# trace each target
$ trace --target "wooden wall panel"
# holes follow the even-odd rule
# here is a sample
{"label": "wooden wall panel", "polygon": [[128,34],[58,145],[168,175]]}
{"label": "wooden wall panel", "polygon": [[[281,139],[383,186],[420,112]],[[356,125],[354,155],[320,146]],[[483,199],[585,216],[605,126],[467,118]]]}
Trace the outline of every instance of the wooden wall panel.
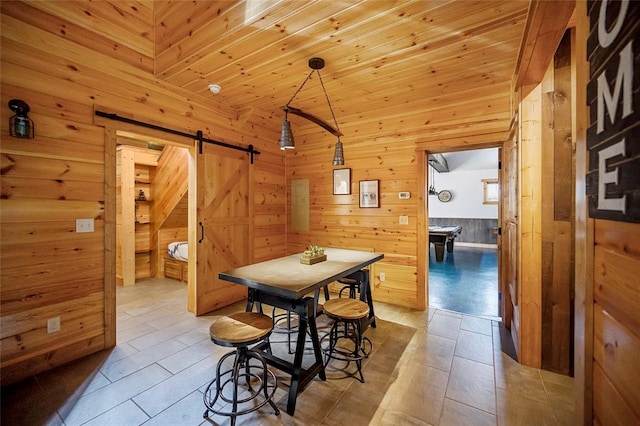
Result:
{"label": "wooden wall panel", "polygon": [[[40,14],[42,27],[53,33],[59,24],[75,23],[74,28],[79,27],[89,31],[84,34],[88,37],[96,33],[101,34],[105,49],[109,48],[113,49],[115,44],[127,47],[132,50],[148,57],[152,57],[153,53],[152,31],[153,17],[153,7],[149,2],[143,1],[128,0],[124,2],[113,3],[103,2],[75,2],[71,4],[63,4],[59,2],[32,2],[31,5],[47,14]],[[91,43],[78,37],[72,40],[78,43]],[[95,44],[88,46],[95,50],[99,50]],[[45,19],[52,15],[58,20]],[[29,13],[34,14],[34,10],[30,8]],[[72,31],[65,31],[63,35],[66,35]]]}
{"label": "wooden wall panel", "polygon": [[573,227],[574,215],[574,154],[571,135],[571,46],[570,33],[566,33],[542,82],[542,143],[541,147],[542,159],[545,170],[540,187],[542,199],[542,346],[542,368],[562,374],[568,375],[572,373],[572,346],[574,275]]}
{"label": "wooden wall panel", "polygon": [[[157,195],[154,199],[153,208],[153,225],[152,234],[162,227],[166,220],[187,192],[188,188],[188,180],[190,165],[190,155],[187,149],[176,147],[171,145],[167,145],[160,156],[151,187]],[[187,217],[185,213],[183,222],[186,227],[187,221]]]}
{"label": "wooden wall panel", "polygon": [[[104,324],[104,317],[102,309],[104,294],[100,291],[88,295],[74,298],[53,304],[45,305],[41,307],[11,314],[3,314],[0,320],[0,336],[1,340],[2,368],[24,361],[33,356],[37,356],[89,338],[93,338],[103,334]],[[61,328],[57,334],[47,335],[46,321],[43,327],[34,326],[38,317],[44,318],[60,316]]]}
{"label": "wooden wall panel", "polygon": [[[376,263],[371,270],[371,276],[372,294],[375,300],[407,307],[414,308],[418,305],[416,287],[417,277],[416,258],[407,256],[395,256],[387,254],[383,260]],[[385,273],[385,281],[380,281],[380,273]]]}
{"label": "wooden wall panel", "polygon": [[[630,330],[635,336],[640,336],[640,286],[638,286],[638,277],[640,277],[640,258],[610,248],[600,243],[596,239],[596,244],[594,256],[594,297],[597,302],[618,321]],[[629,235],[640,237],[636,230]]]}
{"label": "wooden wall panel", "polygon": [[[418,282],[418,268],[427,268],[418,264],[418,248],[420,243],[418,225],[420,204],[426,189],[420,186],[422,170],[418,158],[433,146],[437,149],[465,144],[468,148],[494,146],[503,141],[508,129],[509,113],[504,113],[505,120],[495,120],[491,126],[501,128],[502,132],[491,131],[486,135],[468,140],[454,135],[468,131],[472,124],[487,117],[482,111],[470,118],[471,111],[459,106],[455,114],[453,105],[448,111],[433,115],[434,123],[421,121],[422,130],[418,132],[419,125],[416,117],[402,116],[402,125],[391,119],[384,123],[366,123],[366,117],[351,125],[340,126],[346,136],[342,138],[345,156],[345,167],[351,168],[351,195],[332,195],[332,161],[335,142],[319,129],[315,131],[307,127],[298,132],[293,123],[297,149],[286,153],[287,179],[309,179],[310,223],[309,232],[294,232],[289,228],[287,246],[288,253],[300,251],[309,244],[339,247],[369,247],[386,255],[385,264],[392,255],[412,259],[406,264],[391,266],[384,283],[379,282],[379,265],[375,266],[372,281],[376,287],[375,299],[417,308],[426,305],[424,282]],[[379,179],[380,183],[380,208],[360,208],[358,204],[359,180]],[[449,125],[449,143],[443,144],[443,139],[433,135],[432,129]],[[412,192],[410,200],[400,200],[397,194],[402,191]],[[409,216],[409,225],[399,225],[399,215]],[[466,120],[465,127],[454,124],[460,120]],[[325,144],[313,143],[319,139],[326,140]]]}
{"label": "wooden wall panel", "polygon": [[[4,105],[12,98],[24,99],[30,106],[35,126],[35,139],[27,141],[9,137],[7,126],[11,110],[0,107],[2,208],[0,254],[0,301],[3,338],[0,365],[3,385],[115,344],[114,282],[115,214],[106,223],[105,212],[114,213],[118,207],[111,178],[115,183],[115,132],[105,126],[145,134],[146,130],[94,117],[94,109],[101,109],[189,133],[201,129],[206,137],[236,144],[252,144],[263,153],[256,157],[256,204],[270,207],[256,210],[255,220],[263,244],[255,247],[254,257],[262,260],[285,253],[285,198],[284,157],[277,146],[278,126],[271,127],[272,118],[257,110],[250,115],[251,122],[240,120],[237,112],[208,98],[194,95],[153,77],[153,2],[1,2],[1,98]],[[95,233],[75,234],[76,218],[95,218]],[[61,315],[62,332],[50,334],[46,332],[46,319]],[[9,335],[14,323],[19,323],[28,333]],[[21,338],[23,351],[5,342],[14,342]],[[191,147],[193,140],[185,139],[176,143]],[[105,170],[105,162],[109,157],[114,170]],[[150,136],[162,137],[149,130]],[[150,259],[137,259],[148,264]]]}
{"label": "wooden wall panel", "polygon": [[594,311],[594,359],[600,369],[617,388],[622,398],[635,414],[637,424],[640,419],[640,394],[636,391],[640,385],[640,339],[617,321],[599,305],[596,305]]}
{"label": "wooden wall panel", "polygon": [[542,335],[541,330],[542,316],[542,223],[540,219],[542,214],[542,193],[540,189],[542,182],[542,110],[542,85],[522,91],[529,94],[523,98],[520,105],[522,136],[520,147],[520,186],[518,236],[519,234],[518,285],[519,316],[518,357],[520,363],[540,369],[541,363]]}
{"label": "wooden wall panel", "polygon": [[609,379],[600,366],[596,363],[593,367],[593,384],[594,388],[593,397],[593,407],[594,411],[593,416],[593,423],[601,425],[618,425],[622,426],[638,424],[640,419],[634,414],[632,409],[624,399],[617,388]]}
{"label": "wooden wall panel", "polygon": [[[587,310],[577,317],[577,335],[586,345],[579,355],[580,376],[576,384],[586,389],[579,393],[579,420],[584,424],[640,424],[639,400],[637,396],[640,385],[640,346],[640,243],[640,224],[592,218],[588,216],[602,216],[602,210],[598,213],[589,208],[582,193],[578,193],[581,200],[581,211],[588,219],[586,224],[580,223],[581,227],[587,231],[586,238],[577,239],[580,246],[581,261],[586,258],[590,262],[584,265],[586,282],[579,294]],[[618,29],[622,28],[620,35],[610,46],[602,38],[598,41],[613,51],[638,36],[637,13],[640,9],[637,2],[624,3],[626,15],[618,16],[609,2],[592,1],[585,4],[579,3],[577,16],[579,35],[577,42],[581,45],[583,56],[578,58],[581,66],[578,75],[581,79],[578,91],[584,90],[588,85],[589,79],[593,82],[602,68],[598,48],[592,49],[594,43],[598,43],[597,34],[602,33],[602,25],[609,26],[612,17]],[[587,128],[595,128],[596,115],[595,111],[584,108],[579,116],[584,126],[580,135],[581,160],[579,164],[585,174],[594,169],[590,161],[594,159],[593,150],[588,154],[598,138],[586,138]],[[626,215],[621,215],[620,220],[633,220],[631,209],[628,205]],[[635,95],[630,109],[637,111],[638,99]],[[617,58],[616,54],[608,51],[607,58]],[[617,129],[613,133],[619,136],[625,134]],[[586,49],[590,56],[591,64],[587,63]],[[586,105],[585,95],[581,95],[582,105]],[[589,188],[583,180],[581,189]]]}

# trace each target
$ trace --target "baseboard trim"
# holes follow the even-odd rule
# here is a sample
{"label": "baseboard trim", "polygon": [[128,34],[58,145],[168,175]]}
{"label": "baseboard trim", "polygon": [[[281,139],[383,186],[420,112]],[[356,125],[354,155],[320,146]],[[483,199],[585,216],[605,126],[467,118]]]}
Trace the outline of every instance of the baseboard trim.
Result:
{"label": "baseboard trim", "polygon": [[474,243],[466,242],[461,242],[455,241],[455,246],[476,247],[480,248],[484,248],[497,249],[498,248],[497,244]]}

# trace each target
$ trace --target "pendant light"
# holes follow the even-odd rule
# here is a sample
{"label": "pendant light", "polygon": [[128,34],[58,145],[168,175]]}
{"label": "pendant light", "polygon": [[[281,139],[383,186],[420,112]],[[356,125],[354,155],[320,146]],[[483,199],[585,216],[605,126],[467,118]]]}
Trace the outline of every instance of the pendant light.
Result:
{"label": "pendant light", "polygon": [[430,164],[429,167],[431,176],[430,181],[430,185],[428,189],[428,195],[438,195],[438,191],[435,188],[435,169]]}
{"label": "pendant light", "polygon": [[[280,146],[281,150],[294,148],[294,141],[288,116],[289,112],[307,119],[322,127],[338,138],[336,145],[332,164],[335,166],[344,165],[343,145],[340,139],[341,133],[320,73],[320,69],[324,68],[325,61],[321,58],[315,57],[310,59],[308,63],[311,70],[307,77],[291,98],[283,108],[285,112],[285,116],[282,123],[281,131]],[[290,106],[290,104],[315,72],[317,74],[335,124],[335,128],[323,120],[311,114]]]}
{"label": "pendant light", "polygon": [[295,148],[293,136],[291,131],[291,127],[290,123],[288,119],[288,111],[289,110],[285,109],[285,116],[282,122],[281,131],[280,146],[280,150],[291,149]]}

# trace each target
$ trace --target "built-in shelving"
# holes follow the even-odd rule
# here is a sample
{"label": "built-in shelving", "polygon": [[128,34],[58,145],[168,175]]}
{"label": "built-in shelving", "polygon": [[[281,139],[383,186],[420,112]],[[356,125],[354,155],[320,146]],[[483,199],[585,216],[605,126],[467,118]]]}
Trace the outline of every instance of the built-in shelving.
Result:
{"label": "built-in shelving", "polygon": [[117,203],[118,207],[117,212],[116,275],[118,284],[126,286],[135,284],[135,280],[152,276],[152,266],[153,251],[151,238],[153,202],[152,181],[160,152],[136,147],[122,145],[118,147],[117,154]]}

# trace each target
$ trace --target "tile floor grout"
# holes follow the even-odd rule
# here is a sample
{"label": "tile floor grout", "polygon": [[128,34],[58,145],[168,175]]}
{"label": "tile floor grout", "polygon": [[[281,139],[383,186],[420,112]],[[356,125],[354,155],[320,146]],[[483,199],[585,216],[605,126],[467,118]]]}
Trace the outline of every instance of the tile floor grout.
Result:
{"label": "tile floor grout", "polygon": [[[501,351],[500,328],[495,321],[433,308],[423,312],[376,302],[379,328],[366,330],[378,349],[364,366],[365,384],[330,379],[325,382],[315,379],[300,395],[295,416],[285,414],[286,397],[281,388],[276,394],[282,415],[275,417],[267,410],[241,417],[238,423],[258,425],[293,424],[351,425],[356,424],[384,425],[402,423],[439,426],[455,424],[490,424],[500,426],[527,424],[531,419],[558,425],[571,424],[572,404],[561,405],[561,398],[570,399],[572,379],[521,366]],[[209,379],[204,377],[220,355],[227,352],[228,348],[221,348],[208,341],[208,325],[216,317],[244,307],[242,303],[202,317],[194,317],[179,308],[186,303],[186,286],[172,280],[144,280],[132,288],[117,288],[117,313],[119,322],[130,321],[129,326],[144,318],[149,322],[136,324],[133,328],[145,331],[139,335],[128,329],[118,330],[119,336],[128,336],[112,350],[55,369],[2,391],[2,418],[13,424],[82,425],[110,425],[159,424],[210,425],[203,417],[202,392]],[[552,379],[561,395],[554,407],[548,382]],[[404,332],[407,337],[404,348],[393,346]],[[490,383],[483,382],[481,372],[492,370]],[[350,412],[353,401],[358,401],[360,411]],[[156,319],[154,310],[162,309],[166,314]],[[484,397],[492,393],[491,404],[482,403]],[[490,349],[491,365],[478,360],[487,358]],[[349,421],[344,418],[345,412],[350,413]],[[132,384],[139,387],[132,393]]]}

